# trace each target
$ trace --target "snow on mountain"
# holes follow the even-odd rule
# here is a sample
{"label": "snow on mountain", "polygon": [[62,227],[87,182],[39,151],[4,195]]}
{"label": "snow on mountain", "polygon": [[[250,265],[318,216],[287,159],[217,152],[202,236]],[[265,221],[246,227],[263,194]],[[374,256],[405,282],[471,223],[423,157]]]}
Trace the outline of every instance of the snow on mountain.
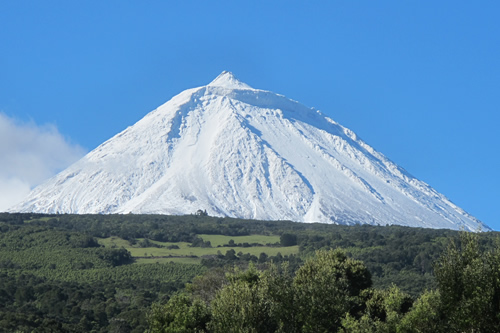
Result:
{"label": "snow on mountain", "polygon": [[186,90],[147,115],[137,123],[105,142],[76,163],[32,191],[25,201],[10,211],[56,213],[126,213],[191,214],[202,208],[210,215],[269,220],[291,220],[301,222],[319,222],[349,224],[394,224],[423,227],[474,230],[490,230],[487,226],[455,205],[424,182],[418,180],[361,140],[353,132],[317,111],[285,97],[268,91],[254,89],[238,80],[229,72],[224,72],[206,86]]}

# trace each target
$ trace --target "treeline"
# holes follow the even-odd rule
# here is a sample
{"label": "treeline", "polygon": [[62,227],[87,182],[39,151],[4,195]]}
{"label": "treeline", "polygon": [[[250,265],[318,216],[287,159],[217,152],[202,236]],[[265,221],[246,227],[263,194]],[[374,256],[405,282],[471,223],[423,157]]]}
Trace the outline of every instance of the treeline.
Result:
{"label": "treeline", "polygon": [[264,269],[270,263],[276,264],[286,262],[291,271],[296,271],[303,263],[302,258],[297,255],[292,254],[283,256],[280,252],[274,256],[270,256],[263,252],[258,257],[250,254],[241,252],[237,253],[234,249],[229,249],[224,255],[219,250],[217,256],[212,256],[208,258],[203,258],[201,261],[201,265],[208,268],[240,267],[246,268],[250,263]]}
{"label": "treeline", "polygon": [[246,332],[306,332],[310,333],[327,332],[387,332],[471,332],[494,333],[499,331],[500,323],[500,247],[485,252],[481,249],[478,234],[462,233],[459,241],[453,242],[435,264],[437,289],[426,291],[415,300],[395,286],[385,289],[373,288],[369,269],[360,261],[349,258],[343,250],[318,251],[313,259],[309,260],[293,274],[288,270],[286,265],[274,265],[261,273],[253,267],[245,271],[237,271],[224,275],[210,273],[195,280],[183,293],[175,295],[164,305],[154,305],[148,319],[150,333],[167,332],[211,332],[215,333]]}

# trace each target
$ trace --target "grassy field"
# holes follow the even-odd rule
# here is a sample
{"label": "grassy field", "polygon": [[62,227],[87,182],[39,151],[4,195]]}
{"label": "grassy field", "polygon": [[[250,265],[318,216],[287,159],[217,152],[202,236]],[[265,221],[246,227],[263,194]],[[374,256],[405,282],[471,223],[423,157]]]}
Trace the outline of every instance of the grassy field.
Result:
{"label": "grassy field", "polygon": [[28,223],[36,221],[40,221],[45,222],[51,219],[54,219],[54,217],[40,217],[40,218],[25,220],[23,221],[26,223]]}
{"label": "grassy field", "polygon": [[241,243],[247,243],[251,244],[254,243],[263,244],[261,245],[280,243],[280,236],[253,235],[245,236],[236,236],[214,235],[200,234],[199,237],[206,241],[210,241],[213,248],[214,247],[220,246],[230,243],[228,242],[232,239],[236,244]]}
{"label": "grassy field", "polygon": [[[100,244],[106,247],[117,248],[126,248],[136,260],[136,263],[153,263],[157,262],[164,263],[168,262],[191,263],[199,263],[202,256],[217,255],[219,251],[224,255],[228,250],[232,249],[237,253],[241,252],[245,254],[249,253],[258,257],[261,253],[265,253],[269,256],[274,256],[280,253],[283,255],[298,254],[299,251],[298,246],[284,247],[259,246],[255,247],[217,247],[217,245],[227,244],[231,238],[236,244],[241,243],[257,243],[262,244],[279,242],[279,236],[264,236],[260,235],[244,236],[233,236],[235,237],[216,235],[199,235],[204,241],[210,241],[213,247],[209,248],[193,247],[189,247],[190,243],[182,242],[175,243],[152,241],[151,242],[165,247],[139,247],[138,243],[143,239],[137,239],[137,243],[132,245],[126,240],[116,237],[102,238],[98,240]],[[168,249],[167,246],[178,245],[179,249]]]}
{"label": "grassy field", "polygon": [[[141,248],[139,244],[144,238],[138,238],[135,245],[131,245],[129,241],[118,237],[110,237],[108,238],[98,238],[98,242],[106,247],[119,248],[123,247],[129,250],[137,248]],[[170,242],[162,242],[151,240],[149,242],[162,246],[167,247],[172,245],[176,245],[182,248],[186,248],[191,243],[183,242],[176,242],[178,243]]]}

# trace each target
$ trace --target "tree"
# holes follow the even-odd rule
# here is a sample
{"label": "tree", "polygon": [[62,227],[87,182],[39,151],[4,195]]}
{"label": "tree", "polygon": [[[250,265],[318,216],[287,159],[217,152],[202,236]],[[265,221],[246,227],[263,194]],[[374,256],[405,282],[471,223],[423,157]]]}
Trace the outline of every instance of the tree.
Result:
{"label": "tree", "polygon": [[206,210],[198,209],[195,214],[197,216],[208,216],[208,214]]}
{"label": "tree", "polygon": [[441,297],[442,313],[445,319],[442,323],[449,331],[470,332],[498,332],[500,321],[500,252],[498,245],[493,251],[485,252],[480,249],[478,234],[467,232],[461,232],[459,240],[451,242],[447,250],[435,264],[435,274]]}
{"label": "tree", "polygon": [[441,324],[441,316],[442,312],[440,307],[441,299],[439,291],[426,291],[417,299],[409,312],[402,319],[398,326],[399,332],[417,333],[436,332],[434,333],[444,332],[448,332],[445,327]]}
{"label": "tree", "polygon": [[231,249],[226,251],[225,258],[228,260],[236,260],[238,259],[236,255],[236,253],[234,249]]}
{"label": "tree", "polygon": [[394,285],[387,290],[376,290],[372,289],[362,291],[362,297],[366,299],[365,306],[361,317],[357,318],[348,312],[342,322],[342,327],[341,331],[345,333],[376,332],[400,332],[398,329],[401,321],[410,308],[412,304],[411,298]]}
{"label": "tree", "polygon": [[212,320],[209,325],[210,331],[220,333],[246,333],[275,332],[277,327],[276,321],[271,315],[271,305],[268,301],[268,296],[265,284],[261,283],[261,275],[252,264],[249,269],[245,273],[237,272],[229,277],[230,284],[219,291],[211,304],[212,316]]}
{"label": "tree", "polygon": [[362,262],[348,258],[343,250],[338,249],[327,251],[317,251],[314,259],[308,261],[298,270],[293,282],[297,300],[297,314],[301,327],[302,332],[336,332],[341,326],[341,321],[347,313],[356,314],[362,306],[361,291],[371,287],[371,275]]}
{"label": "tree", "polygon": [[166,305],[153,304],[152,308],[148,316],[148,322],[149,326],[148,333],[191,333],[206,332],[206,326],[210,319],[210,313],[206,304],[202,301],[196,298],[192,298],[185,294],[180,294],[172,297]]}
{"label": "tree", "polygon": [[224,286],[228,284],[225,272],[222,268],[215,268],[210,270],[201,276],[195,277],[192,283],[186,285],[186,290],[194,296],[199,298],[206,303],[210,304],[215,297],[216,293]]}
{"label": "tree", "polygon": [[268,257],[268,255],[266,253],[262,252],[261,252],[259,256],[258,261],[260,263],[265,263],[267,261]]}
{"label": "tree", "polygon": [[297,236],[294,234],[285,233],[280,236],[280,245],[284,247],[292,246],[297,245]]}

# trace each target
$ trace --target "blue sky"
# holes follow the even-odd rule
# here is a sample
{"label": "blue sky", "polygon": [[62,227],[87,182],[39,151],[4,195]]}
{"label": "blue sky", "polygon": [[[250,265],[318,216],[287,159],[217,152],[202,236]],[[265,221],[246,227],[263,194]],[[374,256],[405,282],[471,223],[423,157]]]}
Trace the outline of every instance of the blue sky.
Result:
{"label": "blue sky", "polygon": [[447,196],[455,203],[496,230],[500,230],[500,166],[498,128],[500,124],[500,19],[500,4],[496,1],[252,1],[29,1],[0,1],[0,174],[0,211],[2,197],[12,197],[14,185],[21,184],[25,191],[128,126],[184,89],[207,84],[223,70],[229,70],[251,86],[276,92],[320,110],[355,132],[369,144],[422,180]]}

